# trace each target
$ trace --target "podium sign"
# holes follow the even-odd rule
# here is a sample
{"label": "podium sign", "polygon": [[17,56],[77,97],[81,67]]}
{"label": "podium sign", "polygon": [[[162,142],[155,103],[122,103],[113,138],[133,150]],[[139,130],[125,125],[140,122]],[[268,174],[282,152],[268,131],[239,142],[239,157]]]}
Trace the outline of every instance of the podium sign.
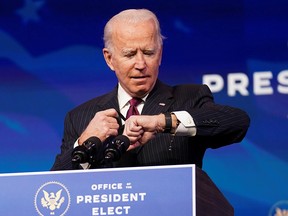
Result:
{"label": "podium sign", "polygon": [[177,215],[186,216],[196,216],[196,200],[195,165],[181,165],[179,166],[165,166],[147,167],[106,169],[74,171],[63,171],[45,172],[25,173],[3,174],[0,175],[1,192],[0,197],[1,201],[0,215],[10,216],[21,215],[39,215],[52,216],[67,215],[71,216],[88,215],[115,215],[152,216],[173,216]]}

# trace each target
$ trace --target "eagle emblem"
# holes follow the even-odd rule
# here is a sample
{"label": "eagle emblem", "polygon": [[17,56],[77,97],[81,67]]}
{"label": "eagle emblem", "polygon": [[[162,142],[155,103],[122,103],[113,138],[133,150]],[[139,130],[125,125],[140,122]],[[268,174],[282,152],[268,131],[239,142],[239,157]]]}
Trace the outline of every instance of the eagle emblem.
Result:
{"label": "eagle emblem", "polygon": [[61,188],[56,194],[53,192],[48,193],[47,191],[43,190],[44,195],[45,196],[41,198],[41,203],[43,207],[51,210],[52,211],[56,210],[54,209],[59,209],[65,200],[66,199],[62,196],[61,198],[61,194],[62,190]]}

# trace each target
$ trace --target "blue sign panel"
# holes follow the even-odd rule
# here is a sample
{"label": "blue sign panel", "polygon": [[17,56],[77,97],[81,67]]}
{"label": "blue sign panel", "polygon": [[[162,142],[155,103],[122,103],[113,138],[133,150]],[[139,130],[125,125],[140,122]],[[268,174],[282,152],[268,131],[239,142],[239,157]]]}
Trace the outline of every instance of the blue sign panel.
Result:
{"label": "blue sign panel", "polygon": [[166,166],[134,168],[108,169],[77,171],[43,172],[33,173],[5,174],[0,175],[0,186],[2,184],[0,197],[1,201],[0,215],[12,216],[19,215],[50,215],[58,216],[63,215],[79,216],[80,215],[120,215],[155,216],[168,215],[195,216],[196,211],[195,184],[195,165],[185,165],[183,166]]}

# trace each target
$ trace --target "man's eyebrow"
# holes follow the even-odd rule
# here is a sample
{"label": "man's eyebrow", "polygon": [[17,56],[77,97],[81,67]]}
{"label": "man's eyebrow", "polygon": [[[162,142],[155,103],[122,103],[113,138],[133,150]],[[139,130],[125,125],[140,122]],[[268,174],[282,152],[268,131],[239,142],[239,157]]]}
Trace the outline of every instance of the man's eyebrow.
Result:
{"label": "man's eyebrow", "polygon": [[125,54],[133,52],[135,52],[135,49],[130,48],[128,49],[122,49],[122,53]]}
{"label": "man's eyebrow", "polygon": [[[126,49],[122,49],[121,52],[123,55],[127,55],[132,54],[137,52],[137,49],[129,48],[124,48]],[[150,53],[154,53],[156,50],[157,49],[153,47],[150,47],[142,49],[141,48],[141,52]]]}
{"label": "man's eyebrow", "polygon": [[146,48],[141,51],[143,51],[146,52],[144,51],[151,52],[155,52],[156,49],[151,47],[152,48]]}

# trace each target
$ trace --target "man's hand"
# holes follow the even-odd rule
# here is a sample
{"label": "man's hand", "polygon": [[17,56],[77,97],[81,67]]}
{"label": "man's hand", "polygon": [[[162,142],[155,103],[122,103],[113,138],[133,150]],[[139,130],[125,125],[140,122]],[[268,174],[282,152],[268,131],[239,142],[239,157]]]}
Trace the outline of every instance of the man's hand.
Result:
{"label": "man's hand", "polygon": [[116,110],[111,108],[103,111],[97,112],[84,131],[81,135],[78,141],[79,145],[80,145],[89,138],[89,137],[94,136],[98,137],[102,142],[107,138],[110,136],[116,136],[118,135],[118,131],[119,125],[117,121],[118,114]]}
{"label": "man's hand", "polygon": [[135,115],[130,117],[125,123],[125,127],[122,135],[126,135],[130,140],[132,144],[129,148],[128,150],[130,150],[146,143],[150,140],[154,138],[156,133],[162,132],[164,131],[165,123],[165,118],[164,114],[161,114],[157,115]]}

